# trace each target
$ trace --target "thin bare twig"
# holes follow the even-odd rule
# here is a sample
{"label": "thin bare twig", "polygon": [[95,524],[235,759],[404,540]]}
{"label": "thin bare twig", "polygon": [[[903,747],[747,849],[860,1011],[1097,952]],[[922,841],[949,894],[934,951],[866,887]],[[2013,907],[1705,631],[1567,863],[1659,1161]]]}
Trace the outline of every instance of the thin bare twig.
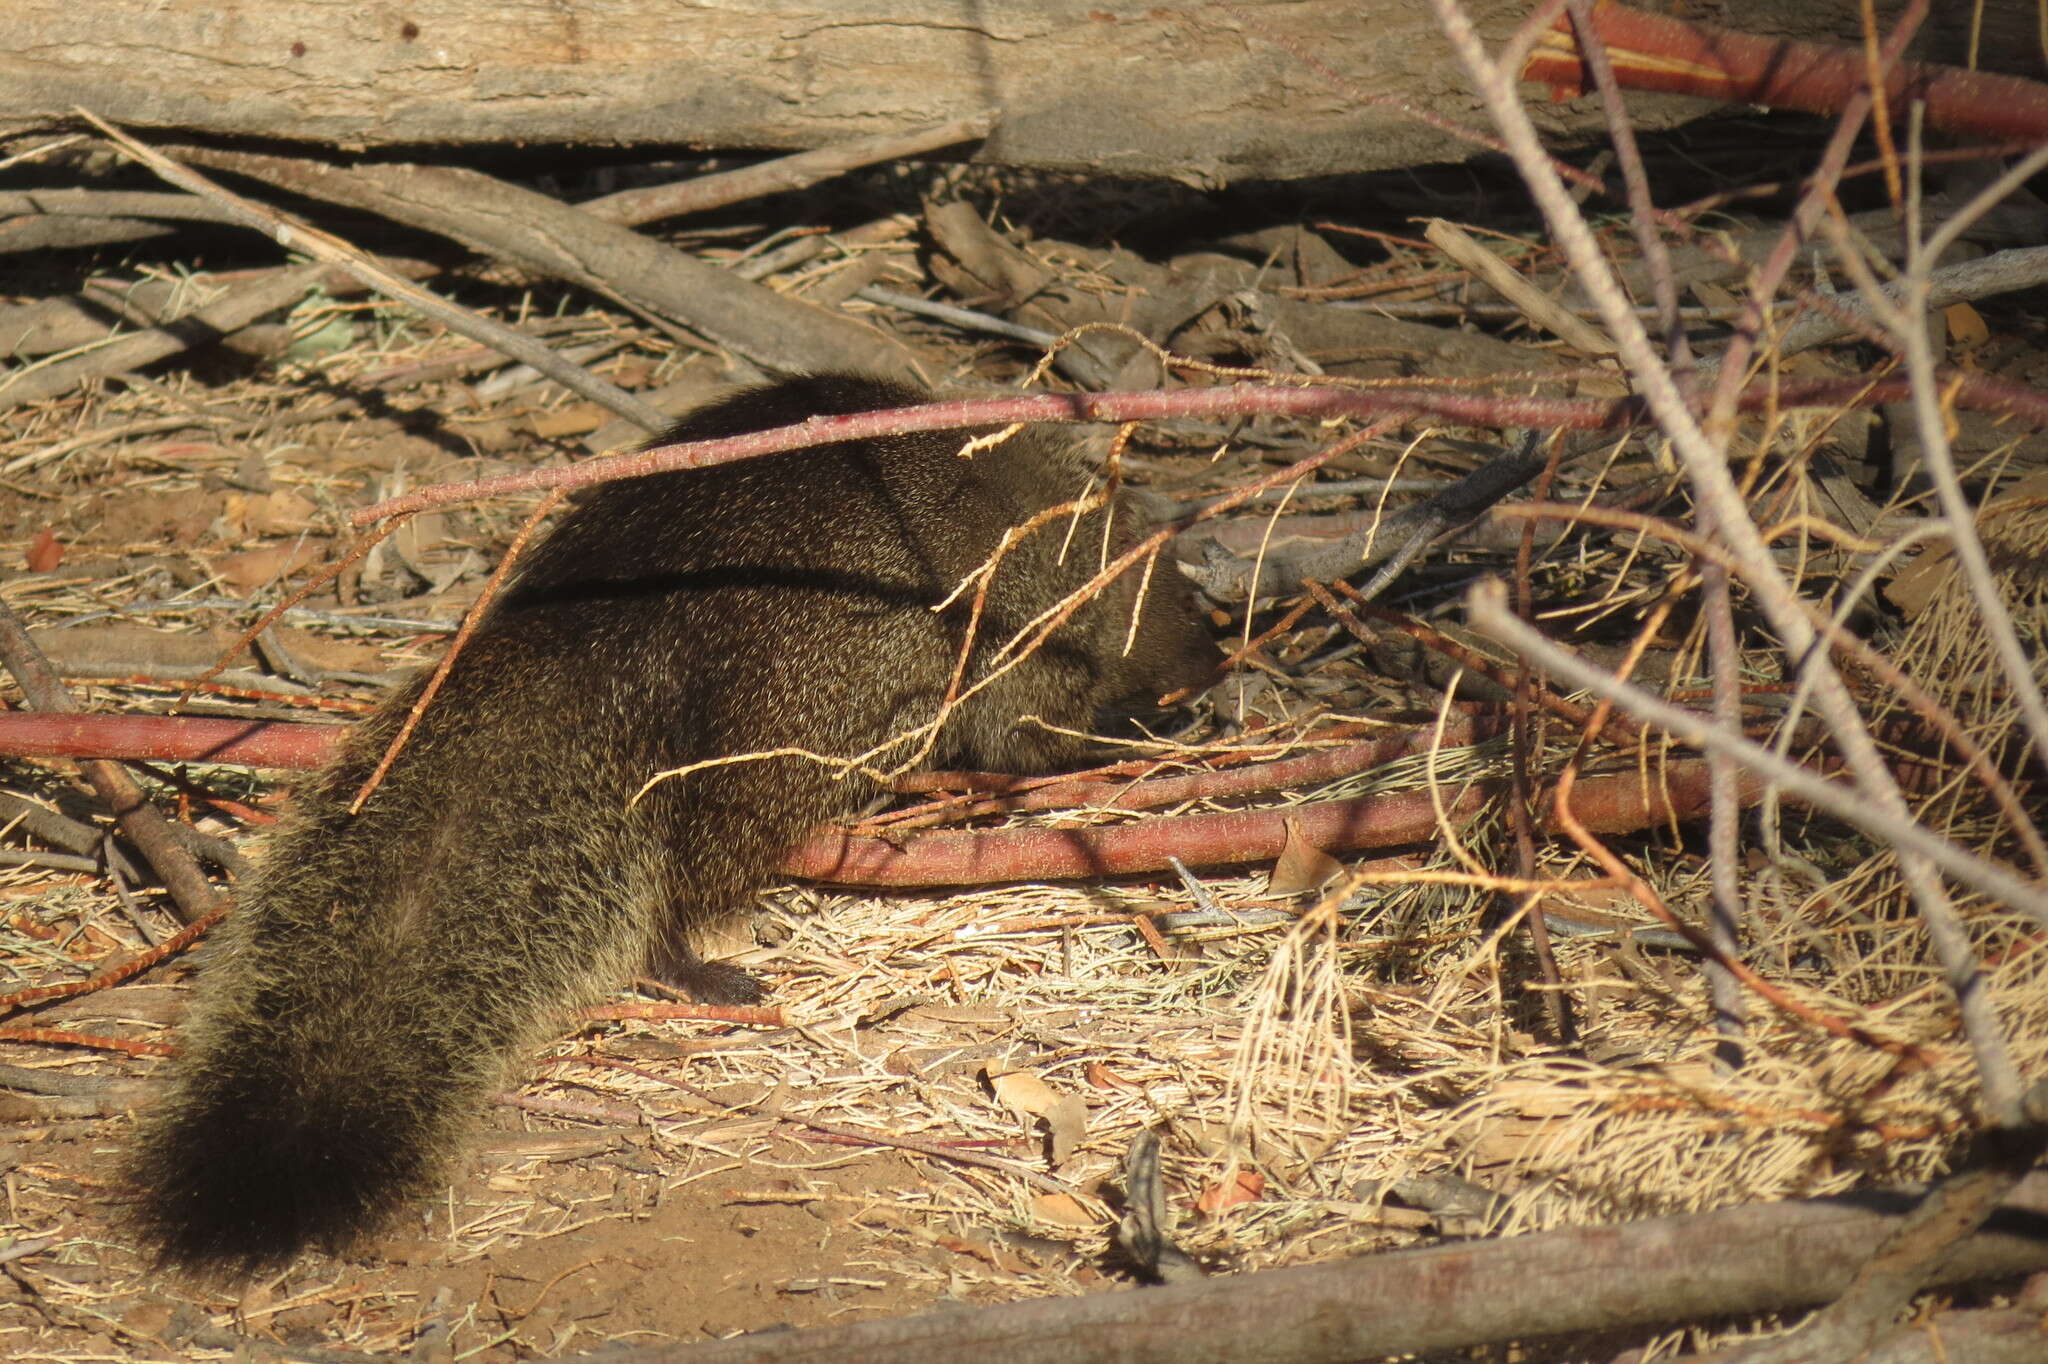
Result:
{"label": "thin bare twig", "polygon": [[[1605,43],[1592,23],[1592,0],[1566,0],[1580,48],[1599,92],[1611,142],[1623,175],[1632,228],[1649,271],[1660,334],[1664,338],[1671,363],[1683,389],[1691,363],[1690,348],[1680,318],[1678,298],[1667,249],[1657,226],[1657,211],[1649,191],[1647,173]],[[1510,56],[1512,66],[1522,64]]]}
{"label": "thin bare twig", "polygon": [[34,1004],[92,993],[111,988],[137,975],[189,946],[226,916],[227,909],[223,905],[187,925],[176,934],[160,943],[84,980],[31,988],[0,996],[0,1012],[9,1012]]}
{"label": "thin bare twig", "polygon": [[[1534,879],[1538,870],[1534,807],[1536,798],[1539,754],[1543,751],[1544,721],[1536,712],[1537,692],[1549,693],[1532,668],[1517,669],[1511,698],[1512,795],[1506,811],[1520,877]],[[1578,1026],[1572,998],[1565,989],[1552,947],[1548,914],[1528,911],[1535,906],[1526,902],[1515,910],[1525,916],[1530,943],[1545,985],[1544,1002],[1560,1044],[1573,1045],[1578,1039]],[[1513,575],[1514,609],[1525,618],[1533,618],[1535,594],[1533,580],[1535,522],[1525,522],[1517,539]],[[1540,501],[1548,500],[1567,449],[1562,435],[1550,439],[1548,453],[1534,483],[1531,496]]]}
{"label": "thin bare twig", "polygon": [[[1735,396],[1764,327],[1764,311],[1804,242],[1810,240],[1844,168],[1873,99],[1866,88],[1849,97],[1807,190],[1773,249],[1752,280],[1744,315],[1721,358],[1722,367],[1708,406],[1707,428],[1724,431],[1733,413]],[[1879,55],[1885,71],[1894,65],[1926,16],[1929,0],[1911,0]],[[1435,0],[1440,6],[1448,0]]]}
{"label": "thin bare twig", "polygon": [[[1518,169],[1617,345],[1618,353],[1687,470],[1696,501],[1726,542],[1740,572],[1799,668],[1813,670],[1815,702],[1866,801],[1911,841],[1894,836],[1901,874],[1922,916],[1958,1002],[1978,1065],[1987,1109],[2001,1124],[2016,1120],[2021,1089],[2007,1044],[1992,1018],[1965,930],[1929,860],[1962,877],[1956,866],[1968,866],[1980,891],[1993,876],[2006,903],[2048,912],[2048,897],[1913,824],[1902,796],[1795,591],[1778,572],[1730,474],[1725,454],[1697,423],[1669,371],[1659,362],[1579,211],[1548,163],[1508,74],[1492,62],[1458,0],[1431,0],[1441,23],[1510,148]],[[1733,409],[1744,335],[1739,331],[1731,345],[1710,421]],[[1889,62],[1926,12],[1926,0],[1913,0],[1886,50]],[[1820,194],[1815,194],[1794,221],[1802,236],[1820,214]],[[1846,161],[1848,137],[1839,135],[1830,149],[1836,173]],[[1789,264],[1792,228],[1780,245]],[[1860,122],[1860,111],[1842,123]],[[1819,788],[1829,784],[1801,776]],[[1833,182],[1823,176],[1815,190]]]}
{"label": "thin bare twig", "polygon": [[[1971,222],[2048,163],[2048,145],[2017,163],[1981,192],[1929,239],[1910,252],[1901,308],[1876,307],[1904,344],[1915,417],[1922,443],[1922,465],[1933,482],[1949,526],[1955,559],[2006,677],[2007,689],[2024,718],[2040,761],[2048,764],[2048,703],[2034,677],[2033,666],[2014,629],[2011,617],[1992,577],[1989,561],[1975,527],[1976,514],[1963,490],[1950,445],[1931,344],[1923,320],[1930,305],[1933,265],[1941,250]],[[1911,146],[1914,162],[1912,181],[1918,194],[1918,117],[1916,112]]]}
{"label": "thin bare twig", "polygon": [[501,585],[546,516],[565,498],[566,492],[558,488],[544,497],[524,522],[466,614],[461,625],[376,766],[350,801],[349,814],[356,815],[381,783],[451,671],[463,649],[494,600]]}
{"label": "thin bare twig", "polygon": [[1616,703],[1647,724],[1661,727],[1677,737],[1709,751],[1717,749],[1737,758],[1743,767],[1805,802],[1937,866],[1960,881],[2048,928],[2048,884],[2022,881],[2002,867],[1945,841],[1899,812],[1877,807],[1844,787],[1787,762],[1744,737],[1726,735],[1710,716],[1666,702],[1616,679],[1551,642],[1506,609],[1505,589],[1495,580],[1478,583],[1467,594],[1466,607],[1474,626],[1501,640],[1536,665]]}

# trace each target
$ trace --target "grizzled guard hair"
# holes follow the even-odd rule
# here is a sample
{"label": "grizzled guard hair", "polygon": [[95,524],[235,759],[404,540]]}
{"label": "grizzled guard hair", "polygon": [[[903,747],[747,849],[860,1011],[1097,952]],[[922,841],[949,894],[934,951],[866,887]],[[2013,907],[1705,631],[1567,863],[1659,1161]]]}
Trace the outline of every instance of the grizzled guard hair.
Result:
{"label": "grizzled guard hair", "polygon": [[[461,655],[392,769],[358,815],[346,808],[421,691],[417,678],[354,729],[334,763],[305,782],[213,945],[172,1068],[172,1095],[144,1120],[128,1165],[136,1229],[164,1268],[219,1281],[282,1266],[308,1246],[343,1252],[446,1180],[489,1097],[570,1010],[646,970],[719,1002],[759,997],[751,977],[694,954],[691,930],[742,907],[806,830],[856,809],[878,790],[871,779],[793,756],[708,767],[635,794],[651,774],[709,758],[787,748],[849,758],[937,716],[967,631],[969,605],[931,609],[992,552],[1005,530],[1081,492],[1087,472],[1065,437],[1035,429],[964,460],[957,433],[864,440],[601,485],[581,501],[531,554]],[[1075,614],[1038,652],[960,706],[941,731],[930,764],[1030,772],[1070,761],[1080,744],[1020,716],[1084,731],[1105,706],[1205,681],[1215,658],[1180,576],[1160,570],[1139,601],[1139,574],[1126,575]],[[1070,543],[1060,526],[1028,538],[1005,558],[989,589],[967,681],[986,675],[994,648],[1093,575],[1098,545],[1124,549],[1145,529],[1126,502],[1095,512]],[[859,376],[814,376],[743,392],[685,418],[662,441],[720,438],[808,418],[925,401],[916,389]]]}

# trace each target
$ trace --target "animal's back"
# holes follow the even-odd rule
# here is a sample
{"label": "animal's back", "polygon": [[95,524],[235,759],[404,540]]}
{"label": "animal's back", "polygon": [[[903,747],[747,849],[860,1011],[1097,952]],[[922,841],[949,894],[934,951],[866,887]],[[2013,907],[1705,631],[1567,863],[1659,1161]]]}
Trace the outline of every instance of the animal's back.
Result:
{"label": "animal's back", "polygon": [[[740,907],[804,831],[867,800],[872,780],[805,756],[716,764],[634,794],[657,771],[777,749],[850,760],[934,717],[952,679],[969,606],[931,610],[1015,523],[1082,490],[1081,471],[1035,436],[962,461],[955,435],[854,443],[606,485],[589,494],[536,549],[455,665],[400,757],[358,815],[346,809],[418,694],[416,679],[352,732],[337,762],[305,783],[215,946],[174,1068],[174,1096],[144,1123],[133,1162],[139,1230],[168,1265],[204,1274],[241,1274],[282,1263],[309,1244],[339,1251],[439,1182],[487,1096],[565,1011],[649,967],[709,995],[744,996],[746,977],[698,960],[687,944],[691,925]],[[1159,573],[1132,652],[1123,650],[1136,579],[1085,608],[1039,655],[963,706],[942,731],[932,761],[1026,769],[1061,760],[1075,745],[1014,721],[1029,710],[1055,725],[1085,730],[1102,704],[1198,681],[1207,658],[1183,590]],[[743,394],[684,420],[665,440],[700,439],[922,399],[913,389],[832,375]],[[970,684],[994,645],[1091,576],[1093,552],[1061,560],[1058,529],[1027,541],[989,590]],[[1093,549],[1103,537],[1099,520],[1074,540]]]}

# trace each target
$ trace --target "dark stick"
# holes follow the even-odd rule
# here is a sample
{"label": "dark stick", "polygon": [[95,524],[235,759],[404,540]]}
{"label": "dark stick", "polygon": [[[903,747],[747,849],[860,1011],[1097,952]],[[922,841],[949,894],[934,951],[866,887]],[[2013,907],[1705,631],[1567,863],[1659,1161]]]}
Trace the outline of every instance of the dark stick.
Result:
{"label": "dark stick", "polygon": [[[1527,668],[1516,670],[1512,698],[1512,791],[1506,812],[1515,847],[1517,874],[1527,882],[1538,878],[1533,806],[1536,795],[1535,756],[1543,752],[1543,720],[1536,712],[1536,673]],[[1571,996],[1564,988],[1551,943],[1548,916],[1540,911],[1527,914],[1527,935],[1544,984],[1543,1001],[1558,1042],[1570,1046],[1578,1041]],[[1518,539],[1514,571],[1515,611],[1527,621],[1535,618],[1532,576],[1535,525],[1525,524]],[[1534,498],[1547,501],[1566,452],[1565,440],[1550,441],[1550,450],[1535,481]]]}

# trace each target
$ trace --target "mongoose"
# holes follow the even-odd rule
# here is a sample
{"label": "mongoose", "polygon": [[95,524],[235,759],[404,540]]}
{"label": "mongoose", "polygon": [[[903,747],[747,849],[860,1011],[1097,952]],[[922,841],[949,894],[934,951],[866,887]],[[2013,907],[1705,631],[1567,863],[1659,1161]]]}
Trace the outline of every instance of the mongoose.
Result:
{"label": "mongoose", "polygon": [[[636,794],[653,774],[713,757],[786,749],[851,759],[937,715],[965,641],[972,595],[933,610],[1013,526],[1084,491],[1089,472],[1067,439],[1037,428],[963,459],[958,433],[862,440],[603,485],[576,504],[517,568],[381,785],[357,815],[347,808],[424,685],[415,678],[354,729],[334,762],[301,785],[200,972],[197,1002],[178,1039],[170,1097],[144,1120],[129,1162],[136,1230],[164,1268],[217,1282],[283,1266],[309,1246],[342,1253],[445,1179],[489,1096],[567,1011],[643,971],[680,982],[708,1000],[746,999],[752,979],[694,954],[689,929],[745,903],[807,829],[855,810],[880,790],[873,778],[794,756],[710,766]],[[1034,656],[961,705],[941,730],[926,766],[1043,771],[1075,756],[1080,743],[1020,716],[1085,731],[1105,706],[1206,681],[1216,661],[1184,584],[1166,563],[1143,590],[1134,571],[1076,613]],[[985,675],[993,651],[1145,529],[1122,500],[1073,527],[1058,522],[1021,542],[993,577],[965,680]],[[901,384],[845,375],[793,379],[729,397],[680,421],[663,442],[713,438],[928,398]]]}

